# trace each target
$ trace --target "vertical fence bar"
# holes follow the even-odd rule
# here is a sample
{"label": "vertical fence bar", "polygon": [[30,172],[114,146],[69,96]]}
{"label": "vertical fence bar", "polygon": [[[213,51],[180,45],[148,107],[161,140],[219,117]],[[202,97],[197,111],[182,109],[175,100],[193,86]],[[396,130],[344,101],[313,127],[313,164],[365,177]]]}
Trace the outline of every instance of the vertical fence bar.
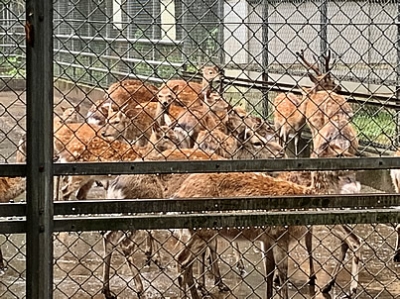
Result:
{"label": "vertical fence bar", "polygon": [[43,299],[52,298],[53,278],[53,244],[52,240],[53,224],[53,184],[52,167],[53,145],[53,40],[52,36],[53,0],[26,0],[26,19],[27,81],[27,195],[28,199],[27,204],[27,256],[26,261],[27,275],[27,299]]}
{"label": "vertical fence bar", "polygon": [[[268,49],[268,35],[269,31],[268,26],[269,26],[268,21],[269,7],[269,0],[263,0],[262,3],[263,7],[262,14],[262,81],[268,81],[269,56]],[[262,112],[265,119],[269,117],[269,109],[268,90],[263,88],[262,95]]]}
{"label": "vertical fence bar", "polygon": [[219,51],[218,49],[219,63],[222,65],[226,64],[225,63],[224,41],[224,5],[225,1],[223,0],[219,0],[218,3],[218,25],[219,23],[218,30],[218,36],[217,34],[218,45]]}
{"label": "vertical fence bar", "polygon": [[321,4],[319,8],[320,12],[320,29],[319,33],[320,41],[320,53],[326,53],[328,49],[328,34],[327,32],[329,19],[328,21],[328,0],[321,0]]}
{"label": "vertical fence bar", "polygon": [[[396,75],[396,100],[400,105],[400,0],[397,0],[397,40],[396,44],[397,54]],[[394,139],[395,146],[398,147],[400,144],[400,110],[396,110],[396,129],[395,133],[396,135]]]}

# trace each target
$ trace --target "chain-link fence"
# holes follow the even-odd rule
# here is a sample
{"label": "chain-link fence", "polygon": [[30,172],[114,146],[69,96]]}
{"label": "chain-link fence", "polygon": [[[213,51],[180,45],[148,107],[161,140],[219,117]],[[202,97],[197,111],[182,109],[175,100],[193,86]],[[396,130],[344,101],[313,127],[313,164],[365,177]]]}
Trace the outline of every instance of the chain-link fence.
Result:
{"label": "chain-link fence", "polygon": [[398,214],[400,180],[398,105],[400,79],[400,1],[190,1],[186,0],[20,1],[0,1],[0,136],[0,248],[0,298],[204,298],[398,298],[400,293],[398,266],[400,260]]}

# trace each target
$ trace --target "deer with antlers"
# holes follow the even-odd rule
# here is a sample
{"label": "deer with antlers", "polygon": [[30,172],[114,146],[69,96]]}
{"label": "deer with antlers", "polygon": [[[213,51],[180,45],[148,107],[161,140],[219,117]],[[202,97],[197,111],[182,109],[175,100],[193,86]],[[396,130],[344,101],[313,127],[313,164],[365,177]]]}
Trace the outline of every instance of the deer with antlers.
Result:
{"label": "deer with antlers", "polygon": [[341,87],[335,83],[331,75],[331,71],[335,63],[335,59],[330,67],[331,53],[329,50],[327,55],[323,55],[324,64],[323,65],[324,69],[321,71],[321,64],[319,59],[315,57],[316,64],[312,64],[305,59],[304,52],[303,50],[297,54],[306,67],[314,71],[316,75],[309,73],[309,77],[314,84],[312,90],[304,89],[305,107],[305,117],[312,133],[313,138],[315,138],[320,130],[336,116],[340,115],[343,121],[350,122],[350,119],[353,115],[353,111],[350,105],[343,96],[337,94],[341,89]]}

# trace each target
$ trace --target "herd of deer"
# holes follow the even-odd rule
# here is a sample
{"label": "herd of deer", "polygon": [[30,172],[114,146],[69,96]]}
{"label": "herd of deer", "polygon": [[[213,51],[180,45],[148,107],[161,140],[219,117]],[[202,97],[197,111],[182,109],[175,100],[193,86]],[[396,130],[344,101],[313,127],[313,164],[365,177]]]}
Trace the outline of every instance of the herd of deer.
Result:
{"label": "herd of deer", "polygon": [[[213,83],[221,79],[223,73],[215,66],[202,68],[203,78],[202,84],[183,80],[170,80],[159,88],[137,80],[126,80],[112,84],[107,91],[105,98],[95,103],[88,111],[85,122],[79,122],[79,110],[75,108],[64,109],[63,116],[54,119],[54,150],[60,162],[171,160],[258,159],[280,158],[284,156],[290,135],[294,135],[296,157],[298,153],[298,141],[301,130],[307,124],[312,133],[313,149],[311,157],[351,157],[357,155],[358,143],[357,133],[351,123],[352,109],[343,96],[337,93],[340,89],[331,76],[330,53],[313,63],[308,62],[303,51],[297,54],[304,65],[316,74],[308,74],[314,86],[310,88],[302,87],[303,95],[299,97],[292,93],[281,93],[274,99],[274,127],[239,107],[233,107],[213,87]],[[61,190],[63,201],[76,192],[76,199],[85,199],[94,182],[100,180],[106,189],[107,199],[146,198],[167,198],[275,196],[334,193],[344,194],[360,192],[361,187],[353,172],[344,171],[318,173],[289,173],[283,172],[276,174],[242,173],[149,175],[122,175],[117,177],[71,176],[65,179]],[[200,298],[196,287],[206,293],[204,281],[196,286],[193,276],[193,265],[198,256],[203,256],[208,249],[211,268],[216,284],[221,291],[230,289],[222,281],[217,261],[217,236],[233,242],[238,264],[243,266],[243,259],[235,241],[261,242],[264,256],[266,281],[266,298],[273,298],[273,283],[281,285],[278,290],[282,298],[288,298],[288,258],[290,242],[304,238],[309,258],[309,283],[314,285],[316,279],[312,253],[312,228],[294,226],[284,227],[275,226],[260,228],[205,230],[189,231],[190,238],[176,258],[180,273],[179,284],[185,295],[187,286],[193,299]],[[121,246],[133,275],[138,297],[143,294],[144,288],[133,257],[137,232],[110,232],[104,234],[103,292],[106,298],[117,298],[111,293],[109,280],[111,255],[115,246]],[[326,293],[330,291],[343,264],[348,248],[353,252],[350,291],[349,296],[355,295],[357,290],[361,242],[348,226],[341,225],[331,226],[331,232],[342,241],[341,252],[328,284],[321,288],[321,292]],[[21,139],[17,153],[17,162],[25,161],[25,139]],[[149,247],[153,242],[149,232]],[[273,275],[276,269],[275,281]]]}

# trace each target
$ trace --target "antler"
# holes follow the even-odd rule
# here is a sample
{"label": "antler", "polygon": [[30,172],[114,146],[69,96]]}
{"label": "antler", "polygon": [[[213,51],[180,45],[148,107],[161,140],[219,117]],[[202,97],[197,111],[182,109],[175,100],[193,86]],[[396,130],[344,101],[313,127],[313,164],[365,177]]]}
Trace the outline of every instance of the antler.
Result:
{"label": "antler", "polygon": [[330,72],[332,70],[336,63],[336,57],[334,58],[332,63],[331,64],[330,66],[331,52],[332,51],[328,50],[327,55],[323,55],[323,58],[325,62],[325,69],[326,73]]}
{"label": "antler", "polygon": [[296,52],[296,54],[301,60],[305,65],[307,67],[313,70],[317,75],[317,76],[321,76],[322,74],[318,66],[307,61],[304,56],[304,52],[303,48],[300,52]]}

